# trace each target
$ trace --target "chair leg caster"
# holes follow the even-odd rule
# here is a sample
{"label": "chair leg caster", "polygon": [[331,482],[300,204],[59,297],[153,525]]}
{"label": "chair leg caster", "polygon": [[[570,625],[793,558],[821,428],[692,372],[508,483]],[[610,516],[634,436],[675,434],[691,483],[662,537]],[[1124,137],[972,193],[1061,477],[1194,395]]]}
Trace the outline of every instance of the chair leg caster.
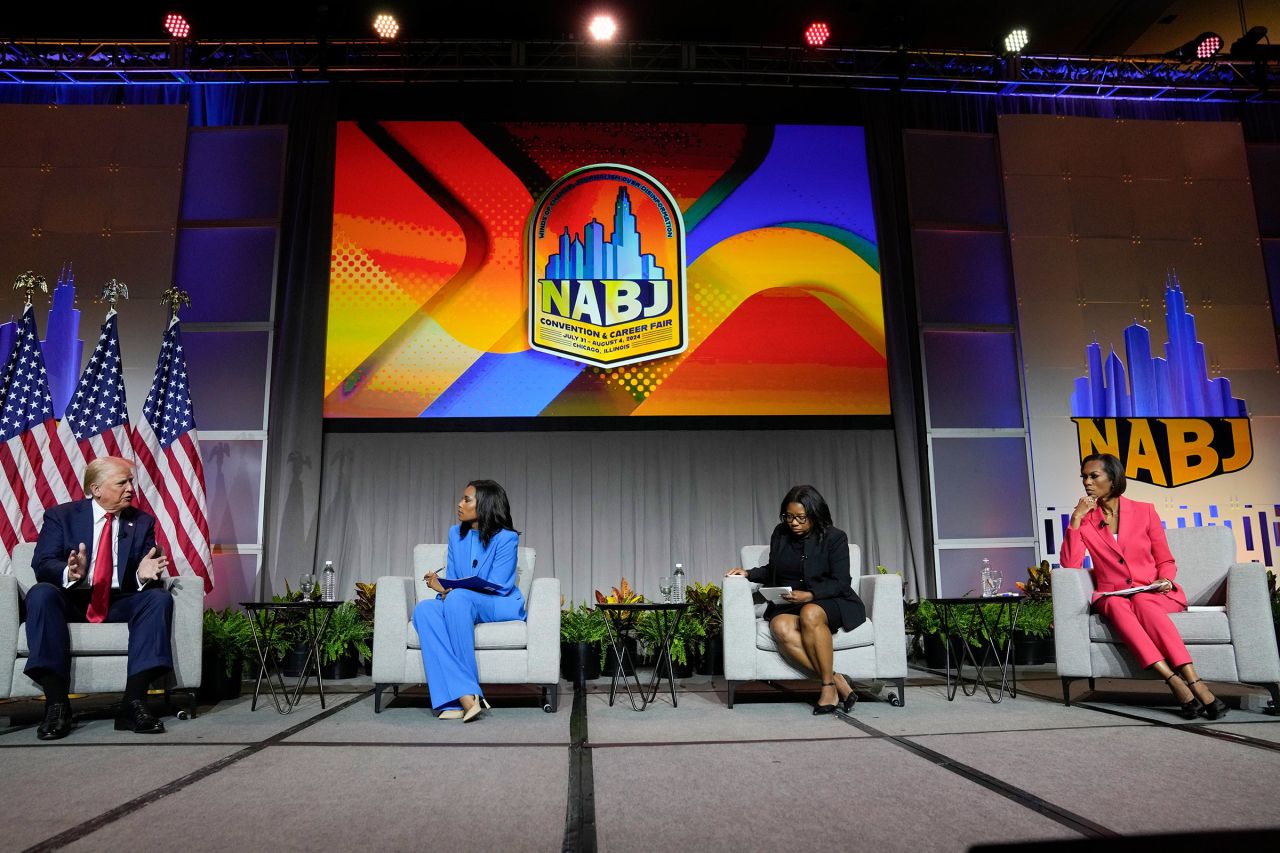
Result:
{"label": "chair leg caster", "polygon": [[890,704],[895,707],[903,707],[905,704],[905,678],[893,679],[896,689],[896,693],[890,697]]}

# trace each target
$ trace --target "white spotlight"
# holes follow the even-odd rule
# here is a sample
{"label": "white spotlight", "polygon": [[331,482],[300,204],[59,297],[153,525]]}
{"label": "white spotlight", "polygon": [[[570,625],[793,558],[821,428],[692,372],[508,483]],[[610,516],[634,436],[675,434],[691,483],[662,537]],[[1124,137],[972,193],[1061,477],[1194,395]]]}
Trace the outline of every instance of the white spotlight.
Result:
{"label": "white spotlight", "polygon": [[618,27],[615,21],[611,15],[603,14],[598,14],[593,17],[590,22],[588,28],[593,40],[598,41],[611,41],[617,32]]}
{"label": "white spotlight", "polygon": [[1004,50],[1006,54],[1020,54],[1022,50],[1027,44],[1029,40],[1028,31],[1022,27],[1011,31],[1004,37]]}

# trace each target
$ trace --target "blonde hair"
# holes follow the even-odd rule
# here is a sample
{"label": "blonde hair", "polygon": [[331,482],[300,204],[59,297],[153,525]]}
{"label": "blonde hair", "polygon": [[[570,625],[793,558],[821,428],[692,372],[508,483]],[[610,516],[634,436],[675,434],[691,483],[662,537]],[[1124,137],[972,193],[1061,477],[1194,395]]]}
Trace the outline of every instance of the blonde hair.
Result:
{"label": "blonde hair", "polygon": [[132,473],[136,465],[131,461],[123,458],[111,456],[97,457],[87,465],[83,479],[83,489],[86,495],[90,494],[93,486],[102,482],[107,476],[109,471],[115,468],[120,468]]}

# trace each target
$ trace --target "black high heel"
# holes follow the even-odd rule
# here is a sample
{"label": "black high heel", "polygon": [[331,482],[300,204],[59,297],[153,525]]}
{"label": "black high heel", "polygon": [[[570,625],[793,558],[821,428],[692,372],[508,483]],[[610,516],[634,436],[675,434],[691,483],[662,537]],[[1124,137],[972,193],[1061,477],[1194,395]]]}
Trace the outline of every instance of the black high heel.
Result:
{"label": "black high heel", "polygon": [[[1215,696],[1212,702],[1207,704],[1201,702],[1198,711],[1199,715],[1203,716],[1210,721],[1218,720],[1226,714],[1228,707],[1226,703]],[[1188,688],[1197,683],[1202,683],[1203,679],[1197,678],[1196,680],[1187,684]]]}
{"label": "black high heel", "polygon": [[853,680],[846,675],[839,674],[849,688],[849,694],[838,703],[841,711],[846,714],[850,713],[853,709],[856,703],[857,699],[856,691],[854,687]]}
{"label": "black high heel", "polygon": [[[812,711],[813,715],[828,715],[834,713],[837,707],[837,704],[830,704],[826,705],[822,704],[816,704]],[[822,683],[822,686],[835,686],[835,681],[831,682],[826,682]]]}
{"label": "black high heel", "polygon": [[[1192,720],[1201,714],[1205,709],[1204,704],[1192,693],[1192,697],[1188,702],[1182,703],[1178,713],[1183,719]],[[1163,680],[1168,684],[1171,684],[1173,678],[1181,678],[1177,673],[1173,673],[1168,677]],[[1189,691],[1190,691],[1190,685],[1186,685]]]}

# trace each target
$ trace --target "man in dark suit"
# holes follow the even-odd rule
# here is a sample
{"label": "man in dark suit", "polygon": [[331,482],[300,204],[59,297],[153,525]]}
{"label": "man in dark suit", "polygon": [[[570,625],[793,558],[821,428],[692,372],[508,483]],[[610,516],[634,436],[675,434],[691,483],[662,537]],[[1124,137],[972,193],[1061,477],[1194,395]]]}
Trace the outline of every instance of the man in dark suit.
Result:
{"label": "man in dark suit", "polygon": [[169,564],[155,546],[154,519],[131,506],[134,496],[133,463],[117,457],[101,457],[89,463],[84,476],[84,489],[89,498],[53,507],[45,513],[32,564],[38,582],[28,591],[25,603],[29,657],[24,672],[40,685],[46,697],[46,714],[36,736],[43,740],[59,739],[70,733],[72,717],[68,695],[71,665],[68,622],[127,622],[129,627],[128,666],[124,697],[114,728],[142,733],[163,733],[163,723],[150,714],[144,701],[149,683],[172,668],[171,646],[172,598],[162,584]]}

